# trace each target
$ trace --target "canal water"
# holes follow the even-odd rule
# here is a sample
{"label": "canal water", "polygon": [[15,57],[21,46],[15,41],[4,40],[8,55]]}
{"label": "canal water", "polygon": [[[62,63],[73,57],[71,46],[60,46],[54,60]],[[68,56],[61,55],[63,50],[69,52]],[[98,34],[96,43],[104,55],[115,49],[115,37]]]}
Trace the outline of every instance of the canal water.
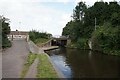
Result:
{"label": "canal water", "polygon": [[97,52],[93,52],[88,50],[70,49],[63,48],[59,48],[59,49],[48,51],[47,52],[47,53],[50,57],[55,65],[59,70],[60,71],[64,74],[66,78],[120,78],[120,57],[115,56],[105,55],[101,53]]}

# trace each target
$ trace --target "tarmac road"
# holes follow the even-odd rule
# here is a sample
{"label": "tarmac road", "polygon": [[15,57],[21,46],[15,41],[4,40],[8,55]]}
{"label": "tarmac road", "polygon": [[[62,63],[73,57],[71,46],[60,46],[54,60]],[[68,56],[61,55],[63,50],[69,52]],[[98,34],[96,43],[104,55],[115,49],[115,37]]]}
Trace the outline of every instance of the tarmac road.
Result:
{"label": "tarmac road", "polygon": [[7,49],[4,51],[3,50],[2,57],[2,78],[20,78],[20,75],[23,68],[23,66],[26,60],[27,56],[29,53],[28,45],[26,41],[24,40],[14,40],[13,43],[12,47]]}

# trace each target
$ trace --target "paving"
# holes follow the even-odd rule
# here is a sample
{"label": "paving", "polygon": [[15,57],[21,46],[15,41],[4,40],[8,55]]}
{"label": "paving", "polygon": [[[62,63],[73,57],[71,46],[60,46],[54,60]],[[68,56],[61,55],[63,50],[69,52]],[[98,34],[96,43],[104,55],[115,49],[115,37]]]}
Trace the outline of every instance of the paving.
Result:
{"label": "paving", "polygon": [[23,68],[23,66],[26,60],[27,56],[29,53],[28,45],[26,41],[24,40],[15,40],[11,43],[13,43],[12,47],[7,49],[4,51],[3,50],[2,57],[2,78],[20,78],[20,75]]}

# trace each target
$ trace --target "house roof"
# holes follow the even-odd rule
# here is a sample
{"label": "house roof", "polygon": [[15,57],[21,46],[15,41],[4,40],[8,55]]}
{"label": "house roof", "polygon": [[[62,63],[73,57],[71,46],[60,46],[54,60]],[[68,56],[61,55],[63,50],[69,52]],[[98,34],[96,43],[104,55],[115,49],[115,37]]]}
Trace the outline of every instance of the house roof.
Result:
{"label": "house roof", "polygon": [[10,35],[28,35],[30,33],[26,31],[12,31],[11,30]]}

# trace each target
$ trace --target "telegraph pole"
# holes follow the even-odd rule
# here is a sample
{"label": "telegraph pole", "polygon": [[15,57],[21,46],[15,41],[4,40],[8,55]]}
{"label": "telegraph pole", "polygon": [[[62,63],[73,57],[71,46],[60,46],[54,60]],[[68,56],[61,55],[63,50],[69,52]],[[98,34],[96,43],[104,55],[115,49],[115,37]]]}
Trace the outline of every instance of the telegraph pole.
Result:
{"label": "telegraph pole", "polygon": [[95,18],[95,31],[96,29],[96,16]]}

